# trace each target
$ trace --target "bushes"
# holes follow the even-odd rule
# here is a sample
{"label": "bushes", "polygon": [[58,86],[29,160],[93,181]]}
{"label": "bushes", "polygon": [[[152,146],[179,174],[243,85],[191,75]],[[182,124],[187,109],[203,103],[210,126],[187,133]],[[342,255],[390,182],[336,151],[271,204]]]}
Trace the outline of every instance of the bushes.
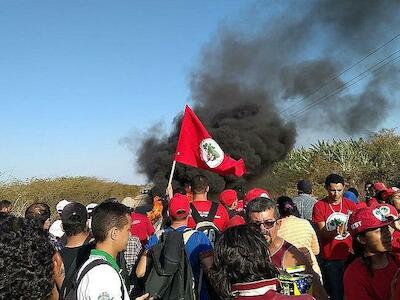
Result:
{"label": "bushes", "polygon": [[399,179],[400,153],[400,136],[395,133],[394,130],[383,130],[364,139],[341,141],[331,141],[333,142],[320,141],[307,149],[303,148],[296,149],[290,152],[285,160],[274,165],[270,173],[257,182],[261,183],[271,191],[273,195],[287,194],[292,195],[296,193],[296,182],[300,179],[305,178],[313,181],[315,194],[320,197],[325,195],[323,184],[326,176],[332,172],[340,174],[344,177],[348,185],[355,187],[360,191],[363,191],[364,183],[368,180],[377,180],[385,182],[390,186],[396,184]]}
{"label": "bushes", "polygon": [[93,202],[100,202],[108,198],[113,197],[121,199],[127,196],[136,196],[141,188],[141,186],[122,184],[89,177],[63,177],[54,179],[34,179],[25,182],[17,181],[9,183],[4,183],[0,184],[0,199],[6,199],[13,202],[15,212],[21,214],[30,203],[38,201],[45,202],[55,211],[55,205],[62,199],[77,201],[86,204]]}

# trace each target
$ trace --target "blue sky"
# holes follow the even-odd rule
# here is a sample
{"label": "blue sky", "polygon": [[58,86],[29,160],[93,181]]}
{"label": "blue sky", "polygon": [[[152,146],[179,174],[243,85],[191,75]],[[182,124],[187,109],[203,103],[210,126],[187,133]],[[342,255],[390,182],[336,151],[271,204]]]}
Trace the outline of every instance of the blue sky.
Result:
{"label": "blue sky", "polygon": [[[0,122],[2,129],[0,133],[0,181],[37,177],[42,178],[62,176],[93,176],[128,183],[144,183],[145,179],[135,172],[133,154],[120,140],[132,134],[139,137],[150,127],[160,121],[168,128],[173,118],[190,100],[187,78],[189,73],[197,63],[202,49],[214,36],[220,25],[236,21],[235,25],[240,26],[251,20],[250,5],[255,2],[245,0],[159,1],[138,1],[72,0],[67,1],[41,0],[0,0]],[[305,143],[315,142],[315,133],[304,131],[300,137]],[[384,127],[400,126],[393,116],[385,121]],[[274,10],[285,9],[285,5],[277,6],[267,6],[266,14],[274,14]]]}
{"label": "blue sky", "polygon": [[28,1],[10,0],[0,0],[0,121],[2,129],[0,134],[1,180],[81,175],[94,176],[129,183],[139,183],[145,181],[135,172],[132,154],[119,140],[132,132],[142,132],[156,122],[162,121],[168,126],[175,115],[182,110],[189,97],[187,75],[199,57],[202,46],[209,41],[221,23],[235,18],[248,3],[247,1],[106,1],[100,0],[62,1],[32,0]]}

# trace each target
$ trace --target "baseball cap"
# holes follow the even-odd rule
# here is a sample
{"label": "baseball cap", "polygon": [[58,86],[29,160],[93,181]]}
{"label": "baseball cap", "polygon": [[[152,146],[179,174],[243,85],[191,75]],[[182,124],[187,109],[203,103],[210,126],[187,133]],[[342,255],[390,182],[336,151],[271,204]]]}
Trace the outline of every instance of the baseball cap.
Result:
{"label": "baseball cap", "polygon": [[376,182],[374,185],[374,189],[377,191],[381,191],[386,190],[386,186],[381,182]]}
{"label": "baseball cap", "polygon": [[245,224],[245,220],[239,215],[235,215],[229,220],[226,226],[225,230],[229,228]]}
{"label": "baseball cap", "polygon": [[306,193],[311,193],[312,191],[312,185],[310,181],[306,180],[299,180],[297,184],[297,190]]}
{"label": "baseball cap", "polygon": [[87,212],[89,215],[92,214],[92,213],[94,209],[98,204],[96,203],[91,203],[87,205],[86,208]]}
{"label": "baseball cap", "polygon": [[129,197],[125,197],[121,202],[121,203],[130,208],[134,208],[135,206],[136,201],[133,198]]}
{"label": "baseball cap", "polygon": [[[71,202],[71,203],[64,207],[64,208],[61,214],[61,219],[62,223],[76,222],[83,223],[87,221],[88,215],[86,208],[83,204],[76,202]],[[72,219],[75,215],[77,219],[72,220]]]}
{"label": "baseball cap", "polygon": [[62,200],[61,201],[57,203],[56,208],[58,214],[62,214],[61,213],[65,207],[66,206],[72,202],[69,201],[64,199]]}
{"label": "baseball cap", "polygon": [[245,196],[244,201],[246,204],[252,200],[256,198],[262,197],[265,198],[271,199],[271,198],[267,190],[262,189],[258,188],[253,188],[247,192]]}
{"label": "baseball cap", "polygon": [[219,199],[222,204],[226,206],[231,206],[236,199],[237,201],[237,193],[235,190],[231,189],[229,189],[222,191],[220,194]]}
{"label": "baseball cap", "polygon": [[372,207],[360,208],[350,216],[349,221],[349,231],[352,236],[365,231],[369,229],[374,229],[382,227],[388,225],[398,218],[398,214],[395,207],[386,204],[384,205],[380,205],[376,207]]}
{"label": "baseball cap", "polygon": [[177,193],[170,199],[169,204],[169,215],[173,217],[179,217],[186,216],[188,215],[190,211],[190,207],[189,200],[187,196]]}

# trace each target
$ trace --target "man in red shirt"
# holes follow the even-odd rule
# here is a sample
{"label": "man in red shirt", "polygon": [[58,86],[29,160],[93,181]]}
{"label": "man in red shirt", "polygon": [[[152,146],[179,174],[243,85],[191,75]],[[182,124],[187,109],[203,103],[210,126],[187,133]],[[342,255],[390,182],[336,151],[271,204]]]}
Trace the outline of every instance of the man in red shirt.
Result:
{"label": "man in red shirt", "polygon": [[[213,202],[207,199],[207,194],[209,190],[209,185],[208,181],[206,177],[202,175],[198,175],[193,177],[191,187],[193,195],[193,201],[191,206],[193,212],[194,208],[198,212],[200,216],[206,218],[210,213],[213,203]],[[229,220],[229,216],[227,211],[223,205],[219,204],[213,204],[217,206],[215,216],[211,222],[222,232],[225,228]],[[188,227],[195,228],[196,224],[191,214],[188,221]]]}
{"label": "man in red shirt", "polygon": [[344,180],[342,176],[335,174],[330,174],[325,181],[325,186],[328,196],[320,200],[314,205],[312,217],[312,221],[315,223],[321,239],[321,253],[322,259],[320,267],[322,271],[324,284],[326,289],[332,300],[343,299],[343,283],[344,265],[351,249],[352,241],[351,237],[347,230],[348,215],[356,211],[356,205],[351,201],[343,197],[344,187]]}

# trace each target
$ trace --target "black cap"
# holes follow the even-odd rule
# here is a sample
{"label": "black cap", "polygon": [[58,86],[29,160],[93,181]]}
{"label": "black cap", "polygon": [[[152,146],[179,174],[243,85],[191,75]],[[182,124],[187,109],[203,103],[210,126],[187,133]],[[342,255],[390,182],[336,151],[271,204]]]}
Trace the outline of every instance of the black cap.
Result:
{"label": "black cap", "polygon": [[297,190],[304,193],[310,194],[312,191],[312,185],[310,181],[306,180],[300,180],[297,184]]}
{"label": "black cap", "polygon": [[62,223],[66,224],[71,223],[86,223],[86,222],[88,218],[88,214],[86,208],[83,204],[77,202],[73,202],[69,204],[63,209],[63,210],[61,214],[61,219]]}

